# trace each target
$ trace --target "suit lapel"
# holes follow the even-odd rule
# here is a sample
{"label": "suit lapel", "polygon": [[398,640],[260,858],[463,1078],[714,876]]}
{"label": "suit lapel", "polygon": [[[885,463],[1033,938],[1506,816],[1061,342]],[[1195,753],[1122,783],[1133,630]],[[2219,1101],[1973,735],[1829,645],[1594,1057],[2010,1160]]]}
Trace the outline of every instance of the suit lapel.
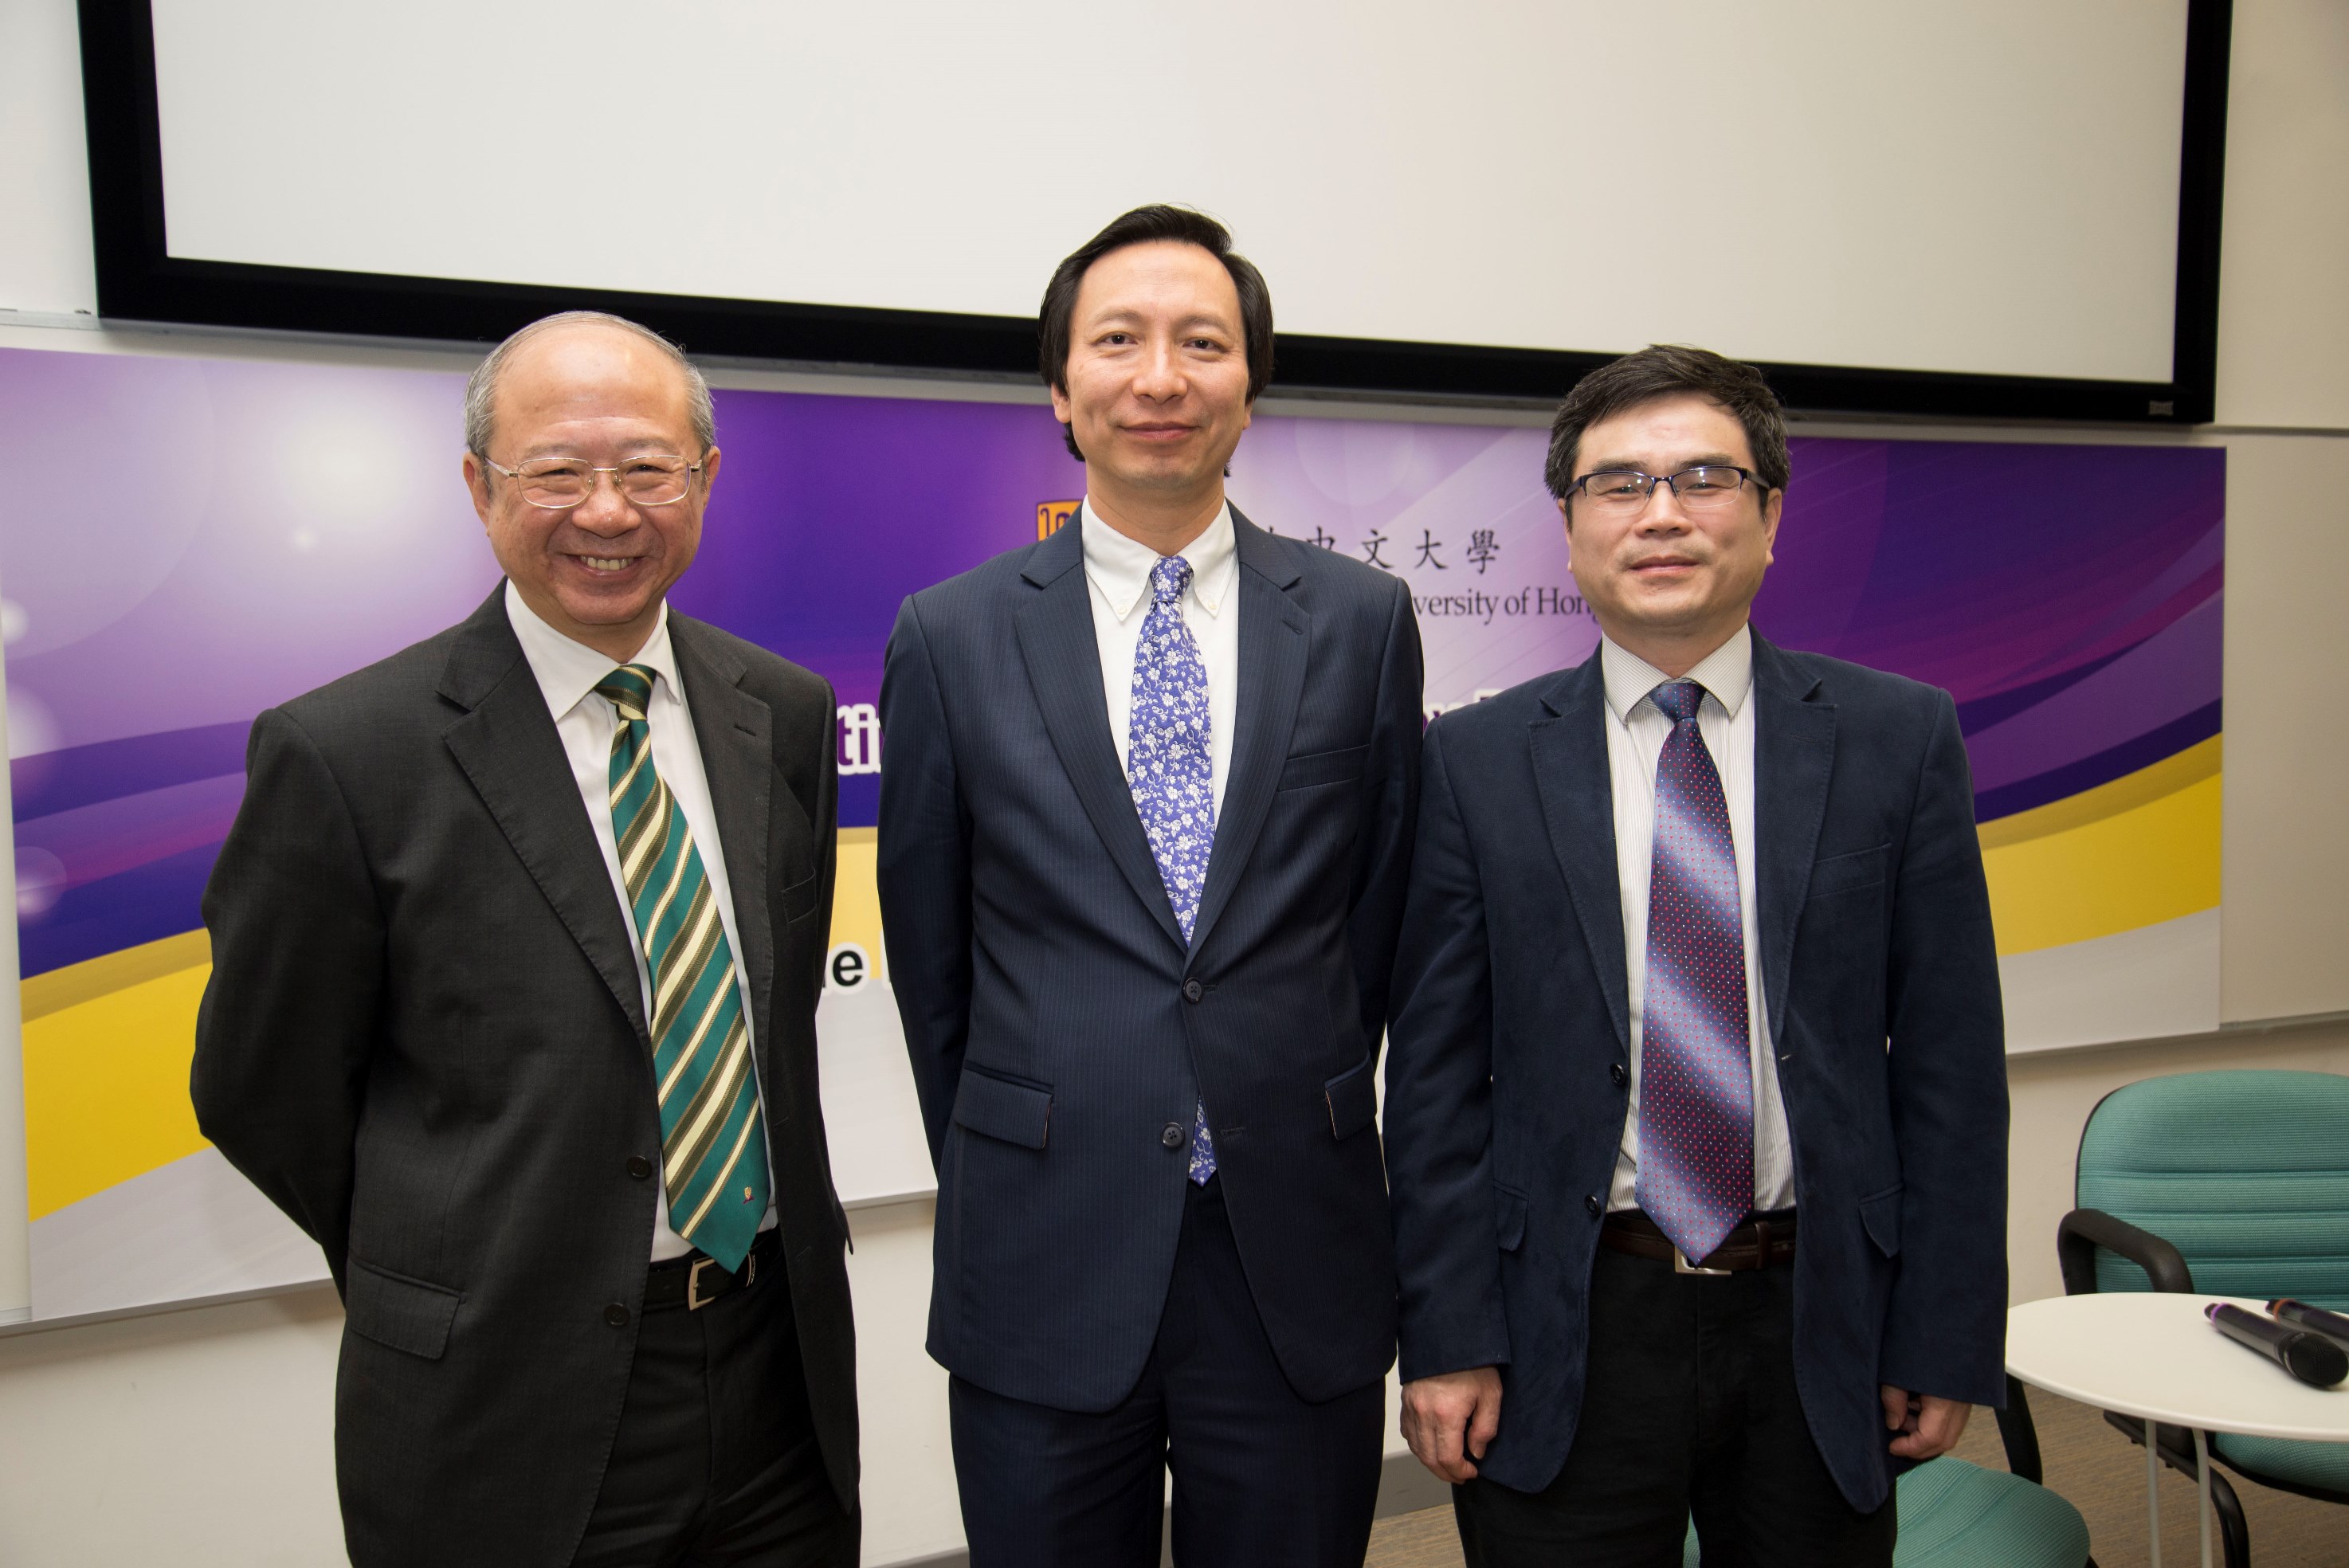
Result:
{"label": "suit lapel", "polygon": [[1528,726],[1532,761],[1551,847],[1563,874],[1620,1047],[1629,1054],[1628,974],[1612,810],[1612,790],[1599,658],[1595,651],[1585,664],[1561,675],[1542,700],[1553,716]]}
{"label": "suit lapel", "polygon": [[1268,815],[1289,748],[1309,662],[1310,615],[1288,594],[1301,575],[1277,542],[1233,510],[1239,566],[1237,576],[1238,641],[1233,753],[1191,947],[1197,952],[1234,892]]}
{"label": "suit lapel", "polygon": [[[705,635],[702,624],[671,613],[670,635],[702,759],[733,905],[743,973],[752,1002],[752,1037],[762,1057],[770,1042],[774,959],[770,898],[771,799],[774,770],[771,759],[771,709],[740,687],[745,669],[721,644]],[[775,1086],[778,1076],[768,1071],[762,1081]]]}
{"label": "suit lapel", "polygon": [[649,1050],[636,958],[615,891],[552,716],[505,614],[503,583],[460,630],[439,687],[441,695],[467,710],[444,731],[445,742],[529,872],[577,942]]}
{"label": "suit lapel", "polygon": [[1781,1040],[1794,941],[1824,818],[1835,754],[1836,707],[1818,698],[1819,682],[1756,634],[1753,637],[1757,731],[1755,776],[1756,900],[1764,998],[1773,1040]]}
{"label": "suit lapel", "polygon": [[1113,861],[1172,941],[1181,947],[1184,940],[1115,752],[1108,723],[1098,645],[1077,524],[1073,522],[1034,547],[1023,575],[1038,591],[1014,619],[1030,684],[1063,772]]}

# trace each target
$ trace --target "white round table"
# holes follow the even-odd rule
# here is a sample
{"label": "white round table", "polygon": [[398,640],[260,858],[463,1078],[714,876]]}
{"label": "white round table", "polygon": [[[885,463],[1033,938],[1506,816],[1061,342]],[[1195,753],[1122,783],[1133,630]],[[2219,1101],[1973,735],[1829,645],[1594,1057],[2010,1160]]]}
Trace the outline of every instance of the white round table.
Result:
{"label": "white round table", "polygon": [[2205,1318],[2206,1305],[2221,1300],[2263,1314],[2261,1302],[2199,1295],[2121,1293],[2053,1297],[2013,1307],[2008,1321],[2005,1369],[2017,1379],[2069,1399],[2145,1420],[2150,1563],[2158,1568],[2161,1559],[2156,1491],[2159,1467],[2154,1439],[2156,1423],[2187,1427],[2194,1432],[2200,1482],[2200,1544],[2203,1567],[2211,1565],[2209,1430],[2313,1441],[2349,1442],[2349,1384],[2323,1391],[2297,1381],[2273,1362],[2225,1336]]}

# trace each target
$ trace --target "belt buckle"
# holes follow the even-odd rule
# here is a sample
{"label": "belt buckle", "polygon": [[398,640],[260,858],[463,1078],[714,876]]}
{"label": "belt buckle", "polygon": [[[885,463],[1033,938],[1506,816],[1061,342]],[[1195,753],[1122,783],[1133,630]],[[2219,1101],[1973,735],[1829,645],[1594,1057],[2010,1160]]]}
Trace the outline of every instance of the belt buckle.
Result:
{"label": "belt buckle", "polygon": [[695,1259],[689,1267],[688,1278],[687,1305],[688,1311],[697,1311],[709,1303],[699,1296],[698,1284],[704,1269],[717,1267],[715,1259],[705,1256]]}
{"label": "belt buckle", "polygon": [[1703,1267],[1691,1261],[1675,1244],[1672,1249],[1674,1273],[1679,1274],[1715,1276],[1727,1276],[1735,1271],[1730,1269]]}

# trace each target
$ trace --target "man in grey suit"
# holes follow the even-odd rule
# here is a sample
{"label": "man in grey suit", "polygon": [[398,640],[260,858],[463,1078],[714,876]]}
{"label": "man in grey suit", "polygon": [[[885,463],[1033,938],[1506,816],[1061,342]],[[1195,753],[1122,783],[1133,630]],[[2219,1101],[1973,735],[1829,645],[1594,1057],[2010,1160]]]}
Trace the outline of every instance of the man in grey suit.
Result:
{"label": "man in grey suit", "polygon": [[719,459],[707,384],[669,343],[620,318],[573,312],[526,326],[486,358],[468,390],[465,478],[507,581],[462,624],[258,717],[250,741],[247,793],[203,901],[215,964],[199,1021],[191,1092],[206,1136],[320,1244],[347,1311],[336,1409],[339,1491],[354,1564],[854,1564],[859,1532],[853,1334],[843,1252],[847,1226],[832,1188],[818,1094],[813,1016],[833,889],[836,779],[833,696],[821,677],[667,608],[666,593],[692,562]]}

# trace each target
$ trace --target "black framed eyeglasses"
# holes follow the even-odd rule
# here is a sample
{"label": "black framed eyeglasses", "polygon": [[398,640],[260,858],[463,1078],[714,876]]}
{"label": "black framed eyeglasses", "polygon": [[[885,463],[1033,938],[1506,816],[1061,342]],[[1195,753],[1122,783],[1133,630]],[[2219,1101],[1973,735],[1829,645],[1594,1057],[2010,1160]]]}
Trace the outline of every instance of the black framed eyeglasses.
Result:
{"label": "black framed eyeglasses", "polygon": [[1628,469],[1594,470],[1577,479],[1567,491],[1569,496],[1578,491],[1599,507],[1631,513],[1644,508],[1657,484],[1666,484],[1683,508],[1700,511],[1729,505],[1747,484],[1760,482],[1752,470],[1731,465],[1698,464],[1662,477]]}

